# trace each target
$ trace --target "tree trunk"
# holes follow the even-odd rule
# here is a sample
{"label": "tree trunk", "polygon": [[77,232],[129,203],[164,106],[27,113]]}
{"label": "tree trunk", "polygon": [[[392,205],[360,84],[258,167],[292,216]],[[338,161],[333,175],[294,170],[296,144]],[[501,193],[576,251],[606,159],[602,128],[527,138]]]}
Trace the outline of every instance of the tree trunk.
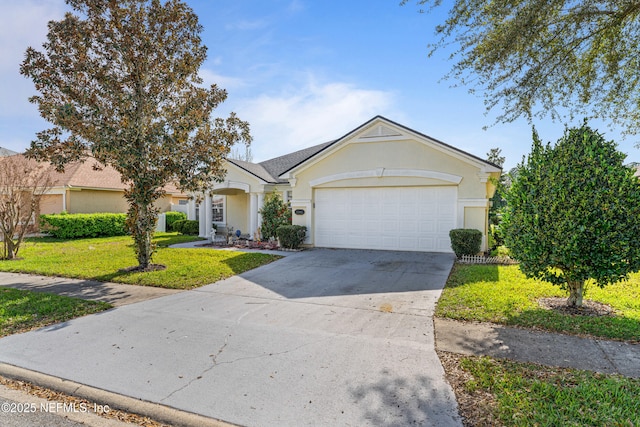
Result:
{"label": "tree trunk", "polygon": [[156,225],[156,219],[155,210],[152,205],[143,205],[135,204],[130,211],[130,221],[132,234],[135,244],[135,249],[140,270],[147,270],[150,266],[155,247],[152,242],[153,233]]}
{"label": "tree trunk", "polygon": [[570,291],[569,297],[567,301],[567,305],[571,307],[582,307],[583,299],[584,281],[569,281],[568,283],[569,293]]}
{"label": "tree trunk", "polygon": [[155,191],[144,191],[144,187],[141,185],[137,187],[134,185],[125,191],[125,196],[129,202],[129,207],[127,223],[135,243],[134,247],[139,265],[137,268],[144,271],[149,269],[155,249],[152,239],[156,225],[158,210],[153,204],[157,197]]}
{"label": "tree trunk", "polygon": [[14,260],[17,254],[17,249],[15,244],[11,238],[6,238],[5,236],[6,240],[5,242],[6,252],[6,258],[9,260]]}

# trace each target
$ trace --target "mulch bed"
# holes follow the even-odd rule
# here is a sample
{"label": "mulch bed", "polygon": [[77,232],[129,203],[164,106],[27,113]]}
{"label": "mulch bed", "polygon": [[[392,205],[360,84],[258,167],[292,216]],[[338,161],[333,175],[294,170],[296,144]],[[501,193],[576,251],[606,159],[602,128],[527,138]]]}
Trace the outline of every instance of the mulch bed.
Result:
{"label": "mulch bed", "polygon": [[612,316],[616,315],[615,309],[608,305],[596,301],[588,300],[583,300],[583,304],[582,307],[577,307],[567,306],[567,298],[561,298],[556,297],[552,298],[542,298],[538,300],[539,305],[543,308],[557,312],[561,314],[573,316],[591,316],[595,317],[606,316]]}
{"label": "mulch bed", "polygon": [[224,243],[206,243],[197,245],[197,246],[202,247],[229,248],[247,249],[266,250],[278,250],[280,249],[277,243],[245,241],[241,240],[232,244]]}
{"label": "mulch bed", "polygon": [[489,392],[481,389],[471,392],[465,387],[466,383],[474,379],[472,375],[460,367],[460,360],[464,357],[469,357],[458,354],[436,351],[445,371],[446,378],[453,390],[457,400],[459,413],[462,418],[463,425],[466,427],[496,427],[504,425],[494,416],[495,408],[497,404],[495,397]]}

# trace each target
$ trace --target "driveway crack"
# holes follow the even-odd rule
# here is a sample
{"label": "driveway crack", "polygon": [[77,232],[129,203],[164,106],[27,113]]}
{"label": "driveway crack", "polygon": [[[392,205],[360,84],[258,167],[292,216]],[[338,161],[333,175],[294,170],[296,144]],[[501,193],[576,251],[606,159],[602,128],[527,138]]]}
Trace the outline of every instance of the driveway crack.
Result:
{"label": "driveway crack", "polygon": [[229,333],[225,338],[225,342],[218,350],[215,354],[209,356],[212,358],[213,364],[204,370],[196,377],[187,382],[186,384],[170,393],[170,394],[160,400],[160,402],[164,402],[171,398],[171,397],[185,389],[195,382],[201,379],[209,372],[219,366],[232,364],[240,361],[260,359],[262,358],[269,357],[278,356],[295,352],[307,346],[315,344],[334,338],[333,335],[297,346],[287,350],[254,356],[241,357],[230,361],[218,362],[217,359],[224,351],[228,344],[228,339],[233,334]]}

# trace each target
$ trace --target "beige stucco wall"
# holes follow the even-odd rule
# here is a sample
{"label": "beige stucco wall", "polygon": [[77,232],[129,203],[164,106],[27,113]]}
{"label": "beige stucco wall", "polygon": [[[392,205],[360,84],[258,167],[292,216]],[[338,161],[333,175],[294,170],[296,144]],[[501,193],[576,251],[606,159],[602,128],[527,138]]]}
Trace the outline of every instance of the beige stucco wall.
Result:
{"label": "beige stucco wall", "polygon": [[[66,190],[66,197],[67,213],[126,213],[128,209],[128,205],[126,200],[122,191],[96,190],[83,189],[81,190]],[[166,195],[158,200],[155,205],[162,212],[170,211],[172,202],[175,199],[170,195]]]}
{"label": "beige stucco wall", "polygon": [[226,221],[228,227],[232,227],[236,230],[240,229],[243,234],[250,233],[248,222],[249,203],[248,205],[249,194],[244,193],[240,193],[236,195],[230,195],[226,197]]}
{"label": "beige stucco wall", "polygon": [[[224,182],[220,184],[216,184],[213,188],[219,188],[228,184],[231,188],[240,188],[251,193],[258,193],[264,191],[265,182],[243,170],[232,164],[226,163],[225,167],[227,171]],[[248,188],[244,189],[246,185]]]}
{"label": "beige stucco wall", "polygon": [[96,213],[105,212],[118,213],[127,211],[127,204],[122,191],[90,190],[71,190],[67,192],[66,202],[67,204],[67,212],[72,213]]}
{"label": "beige stucco wall", "polygon": [[[437,186],[458,186],[458,223],[461,228],[475,228],[483,232],[486,241],[486,226],[488,199],[493,193],[493,186],[482,172],[480,165],[432,146],[419,139],[393,138],[381,139],[364,142],[355,142],[357,135],[352,140],[343,142],[341,146],[310,166],[294,172],[296,181],[293,190],[292,209],[305,209],[305,215],[293,215],[294,224],[307,226],[310,236],[306,243],[313,244],[314,219],[313,214],[314,188],[349,187]],[[403,170],[426,171],[447,174],[440,177],[406,176],[384,176],[384,170]],[[333,180],[329,182],[322,182],[324,178],[357,171],[378,171],[379,176]]]}
{"label": "beige stucco wall", "polygon": [[40,200],[40,214],[58,214],[63,212],[63,194],[52,194],[50,195],[44,195]]}

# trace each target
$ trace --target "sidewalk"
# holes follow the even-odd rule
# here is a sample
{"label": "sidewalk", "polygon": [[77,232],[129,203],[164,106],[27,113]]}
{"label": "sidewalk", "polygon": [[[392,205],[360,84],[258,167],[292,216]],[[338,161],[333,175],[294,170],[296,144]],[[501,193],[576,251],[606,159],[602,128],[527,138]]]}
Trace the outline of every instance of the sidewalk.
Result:
{"label": "sidewalk", "polygon": [[170,289],[95,281],[89,280],[39,276],[26,274],[0,272],[0,287],[9,287],[17,289],[50,293],[88,300],[100,301],[109,303],[116,307],[135,303],[177,293],[184,290]]}
{"label": "sidewalk", "polygon": [[618,374],[629,377],[640,378],[640,345],[601,339],[582,338],[576,336],[503,326],[489,323],[463,322],[439,318],[434,318],[436,350],[460,354],[480,356],[484,355],[496,358],[501,358],[552,366],[589,370],[609,374]]}

